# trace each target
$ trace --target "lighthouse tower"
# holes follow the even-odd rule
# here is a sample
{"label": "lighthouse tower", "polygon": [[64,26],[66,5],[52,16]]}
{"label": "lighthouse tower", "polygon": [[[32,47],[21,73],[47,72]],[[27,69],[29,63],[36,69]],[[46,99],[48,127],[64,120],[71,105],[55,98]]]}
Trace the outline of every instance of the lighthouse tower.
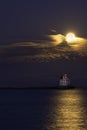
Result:
{"label": "lighthouse tower", "polygon": [[70,80],[67,75],[68,74],[64,74],[63,77],[62,75],[59,81],[59,86],[63,86],[62,87],[64,86],[66,87],[70,86]]}

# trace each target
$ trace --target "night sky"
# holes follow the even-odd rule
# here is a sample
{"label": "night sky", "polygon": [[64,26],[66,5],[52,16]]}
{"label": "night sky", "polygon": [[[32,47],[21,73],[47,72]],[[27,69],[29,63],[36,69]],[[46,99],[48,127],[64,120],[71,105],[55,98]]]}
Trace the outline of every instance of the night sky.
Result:
{"label": "night sky", "polygon": [[[9,0],[1,0],[0,3],[0,81],[1,87],[8,86],[12,86],[12,87],[17,85],[21,87],[26,86],[24,85],[31,86],[54,86],[58,84],[59,77],[64,73],[67,73],[71,79],[71,83],[74,85],[83,87],[87,85],[87,35],[87,0],[81,0],[78,1],[74,0],[41,0],[13,0],[15,1]],[[64,37],[69,32],[73,32],[80,38],[81,38],[79,43],[73,43],[81,47],[76,48],[68,44],[64,41],[55,46],[59,39],[56,42],[54,39],[55,36]]]}

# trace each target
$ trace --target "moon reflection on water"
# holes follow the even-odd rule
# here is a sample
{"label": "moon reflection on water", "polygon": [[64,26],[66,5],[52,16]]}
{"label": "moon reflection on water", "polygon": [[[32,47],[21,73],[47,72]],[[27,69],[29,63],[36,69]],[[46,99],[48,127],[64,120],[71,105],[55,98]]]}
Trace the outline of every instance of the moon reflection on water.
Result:
{"label": "moon reflection on water", "polygon": [[81,96],[80,91],[74,90],[67,90],[63,91],[59,91],[57,96],[56,94],[53,100],[53,105],[51,111],[48,116],[49,118],[49,123],[47,124],[47,128],[50,130],[54,129],[57,130],[83,130],[87,129],[87,124],[86,126],[87,122],[86,113],[87,112],[85,108],[84,107],[84,101],[82,95]]}

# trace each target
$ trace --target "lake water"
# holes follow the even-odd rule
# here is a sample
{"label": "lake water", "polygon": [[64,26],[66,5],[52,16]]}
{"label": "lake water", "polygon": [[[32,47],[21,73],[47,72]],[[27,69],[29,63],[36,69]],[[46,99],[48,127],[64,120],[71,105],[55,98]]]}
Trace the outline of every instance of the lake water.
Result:
{"label": "lake water", "polygon": [[12,90],[8,89],[8,90],[3,89],[5,90],[0,90],[0,130],[87,130],[87,90],[76,89],[70,90],[54,90],[47,89],[40,90],[42,89],[22,90]]}

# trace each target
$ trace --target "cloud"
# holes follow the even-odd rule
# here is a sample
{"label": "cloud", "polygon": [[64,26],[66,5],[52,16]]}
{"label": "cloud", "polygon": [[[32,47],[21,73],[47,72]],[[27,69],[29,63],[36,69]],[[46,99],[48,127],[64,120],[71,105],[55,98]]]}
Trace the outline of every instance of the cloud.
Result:
{"label": "cloud", "polygon": [[49,41],[38,42],[40,43],[32,42],[26,42],[10,44],[6,45],[0,46],[0,62],[32,62],[30,61],[34,62],[37,61],[42,62],[46,62],[50,60],[55,60],[64,58],[67,59],[73,59],[77,56],[87,56],[87,39],[82,38],[78,38],[76,39],[76,43],[68,44],[70,43],[65,42],[65,38],[64,35],[58,34],[56,35],[51,35],[47,36],[50,37],[51,41],[47,42]]}
{"label": "cloud", "polygon": [[[79,55],[86,56],[87,54],[87,39],[86,38],[76,37],[75,37],[74,41],[69,43],[69,42],[66,41],[66,36],[65,36],[61,34],[58,34],[54,35],[49,35],[49,36],[53,41],[53,45],[58,46],[62,46],[63,48],[61,49],[64,49],[65,45],[67,49],[68,49],[69,46],[70,48],[69,47],[70,50],[71,52],[75,52]],[[68,50],[66,52],[67,55]]]}
{"label": "cloud", "polygon": [[53,42],[52,44],[56,46],[57,45],[63,42],[64,42],[65,38],[62,34],[58,34],[54,35],[49,35],[48,37],[52,38],[50,39],[54,41]]}
{"label": "cloud", "polygon": [[53,33],[56,33],[56,30],[54,29],[49,30]]}

